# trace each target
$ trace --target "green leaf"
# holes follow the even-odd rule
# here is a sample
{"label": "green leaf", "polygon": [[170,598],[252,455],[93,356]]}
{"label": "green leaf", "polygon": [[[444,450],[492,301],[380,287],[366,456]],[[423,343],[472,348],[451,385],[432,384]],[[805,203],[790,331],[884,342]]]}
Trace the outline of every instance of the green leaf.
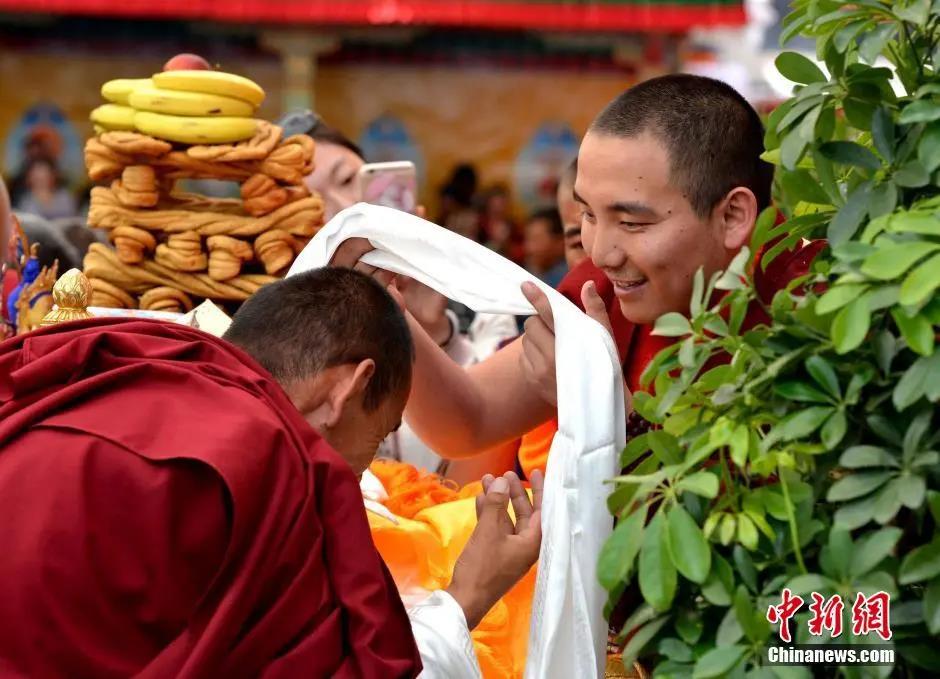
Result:
{"label": "green leaf", "polygon": [[827,450],[832,450],[841,442],[846,433],[848,424],[845,412],[841,410],[837,410],[826,422],[821,429],[821,439]]}
{"label": "green leaf", "polygon": [[930,12],[931,0],[912,0],[906,3],[893,3],[893,9],[896,16],[901,19],[922,26],[926,24]]}
{"label": "green leaf", "polygon": [[655,516],[646,529],[639,557],[639,585],[644,598],[656,611],[664,611],[668,610],[674,598],[677,585],[677,572],[669,551],[668,529],[661,510]]}
{"label": "green leaf", "polygon": [[679,463],[682,459],[682,452],[676,437],[662,430],[654,430],[649,432],[648,443],[653,453],[663,464],[670,465]]}
{"label": "green leaf", "polygon": [[714,644],[719,647],[726,647],[731,646],[741,640],[744,634],[737,617],[736,613],[733,608],[729,608],[722,619],[715,633],[715,640]]}
{"label": "green leaf", "polygon": [[699,315],[703,307],[703,298],[705,286],[703,267],[699,267],[696,271],[694,278],[692,298],[691,299],[690,310],[693,317]]}
{"label": "green leaf", "polygon": [[740,585],[736,590],[733,604],[735,613],[739,623],[747,638],[753,642],[762,641],[762,630],[760,626],[755,624],[755,607],[744,585]]}
{"label": "green leaf", "polygon": [[682,610],[677,614],[675,622],[675,627],[681,638],[688,644],[696,644],[699,640],[703,631],[703,623],[701,618],[697,611]]}
{"label": "green leaf", "polygon": [[871,190],[869,202],[869,214],[872,219],[892,213],[896,209],[898,198],[898,189],[896,184],[889,180],[878,185]]}
{"label": "green leaf", "polygon": [[835,162],[875,171],[881,168],[882,162],[868,149],[854,142],[842,141],[831,141],[823,144],[819,147],[821,153],[826,157]]}
{"label": "green leaf", "polygon": [[705,581],[711,567],[711,550],[698,525],[681,505],[677,505],[668,512],[667,519],[671,555],[676,568],[684,577],[693,582],[701,584]]}
{"label": "green leaf", "polygon": [[898,478],[893,478],[886,484],[875,494],[872,514],[874,519],[880,524],[884,525],[893,520],[902,505],[901,486],[900,482]]}
{"label": "green leaf", "polygon": [[693,656],[692,651],[689,646],[678,639],[674,638],[667,638],[660,641],[658,648],[660,654],[676,662],[687,663],[693,661]]}
{"label": "green leaf", "polygon": [[924,594],[923,607],[923,616],[929,632],[933,635],[940,635],[940,577],[935,577],[927,586]]}
{"label": "green leaf", "polygon": [[788,581],[787,586],[793,594],[802,596],[810,593],[816,591],[821,593],[829,591],[833,588],[832,582],[828,579],[819,574],[811,573],[797,576]]}
{"label": "green leaf", "polygon": [[656,321],[652,335],[671,337],[683,336],[687,334],[691,333],[691,326],[688,318],[677,312],[670,312],[659,317]]}
{"label": "green leaf", "polygon": [[903,505],[911,509],[919,509],[924,501],[926,493],[926,482],[922,476],[910,474],[902,474],[897,481],[899,488],[899,494]]}
{"label": "green leaf", "polygon": [[719,529],[719,541],[724,545],[728,546],[734,537],[736,526],[736,518],[731,514],[725,514]]}
{"label": "green leaf", "polygon": [[922,99],[913,102],[902,109],[898,121],[901,124],[928,123],[940,119],[940,105],[936,104],[930,100]]}
{"label": "green leaf", "polygon": [[900,468],[900,461],[885,448],[868,445],[858,445],[847,449],[843,452],[839,460],[839,465],[848,468],[860,468],[879,467],[883,466],[896,468]]}
{"label": "green leaf", "polygon": [[929,173],[940,167],[940,122],[934,122],[926,128],[919,142],[918,149],[918,158]]}
{"label": "green leaf", "polygon": [[837,526],[831,526],[828,542],[820,554],[820,563],[825,573],[831,577],[841,580],[845,578],[849,570],[849,564],[853,557],[854,545],[851,537],[848,531]]}
{"label": "green leaf", "polygon": [[782,382],[776,383],[773,388],[775,393],[791,401],[818,403],[829,403],[832,399],[815,387],[805,382],[797,380],[788,380]]}
{"label": "green leaf", "polygon": [[805,437],[817,430],[834,410],[830,407],[814,406],[790,414],[778,423],[772,430],[765,440],[765,445],[768,447],[780,441],[788,441]]}
{"label": "green leaf", "polygon": [[804,116],[808,112],[815,108],[821,108],[824,98],[821,94],[809,97],[803,98],[793,100],[793,104],[779,120],[775,128],[778,132],[782,132],[790,127]]}
{"label": "green leaf", "polygon": [[733,550],[733,560],[739,576],[752,592],[756,592],[758,588],[757,583],[757,573],[750,555],[740,545],[736,545]]}
{"label": "green leaf", "polygon": [[859,55],[867,64],[873,64],[878,57],[882,54],[887,44],[891,39],[897,30],[897,24],[892,22],[886,22],[877,26],[865,36],[861,42],[859,48]]}
{"label": "green leaf", "polygon": [[640,653],[669,620],[669,616],[663,615],[652,620],[636,631],[627,643],[623,650],[622,659],[625,667],[631,667]]}
{"label": "green leaf", "polygon": [[890,280],[902,275],[915,264],[928,255],[940,249],[940,245],[925,241],[907,241],[898,243],[891,243],[887,245],[880,245],[873,254],[866,258],[861,267],[861,271],[868,276],[882,280]]}
{"label": "green leaf", "polygon": [[719,555],[715,554],[712,560],[712,567],[708,577],[702,587],[702,594],[708,602],[716,606],[729,606],[732,601],[731,597],[734,581],[733,572],[729,563]]}
{"label": "green leaf", "polygon": [[925,394],[929,372],[927,369],[929,365],[927,358],[921,357],[910,366],[897,383],[892,394],[892,402],[897,410],[902,411],[914,403]]}
{"label": "green leaf", "polygon": [[930,322],[920,314],[909,318],[902,309],[895,307],[891,313],[908,346],[917,353],[923,356],[931,356],[934,346],[934,331]]}
{"label": "green leaf", "polygon": [[707,471],[701,471],[681,479],[677,484],[677,488],[682,491],[688,491],[707,498],[713,498],[717,497],[719,486],[718,477],[714,474]]}
{"label": "green leaf", "polygon": [[797,134],[789,134],[783,139],[780,149],[780,161],[784,168],[788,170],[794,170],[802,157],[808,145],[808,141],[801,135]]}
{"label": "green leaf", "polygon": [[935,255],[912,271],[902,283],[899,298],[900,303],[907,306],[917,306],[932,296],[940,284],[940,255]]}
{"label": "green leaf", "polygon": [[848,305],[838,312],[833,321],[830,332],[837,353],[842,354],[848,353],[861,345],[867,335],[870,325],[870,312],[867,297],[863,296]]}
{"label": "green leaf", "polygon": [[887,107],[881,105],[875,112],[872,119],[872,137],[875,147],[884,159],[889,163],[893,162],[894,154],[895,132],[893,120],[890,112]]}
{"label": "green leaf", "polygon": [[823,388],[828,393],[837,399],[841,397],[841,391],[837,375],[830,363],[824,358],[818,355],[814,355],[807,358],[805,362],[805,367],[807,371],[817,384]]}
{"label": "green leaf", "polygon": [[841,27],[833,36],[833,47],[840,53],[844,53],[849,45],[869,24],[869,20],[858,20],[860,21],[851,22]]}
{"label": "green leaf", "polygon": [[870,493],[885,484],[892,476],[892,472],[860,472],[850,474],[838,480],[830,487],[826,498],[828,502],[839,502],[856,498]]}
{"label": "green leaf", "polygon": [[841,284],[832,286],[817,300],[815,312],[820,315],[824,315],[832,312],[846,305],[868,290],[867,284]]}
{"label": "green leaf", "polygon": [[644,532],[643,527],[646,516],[646,507],[643,505],[631,513],[628,518],[619,522],[612,533],[603,546],[597,562],[598,579],[605,589],[611,590],[618,584],[626,580],[643,541]]}
{"label": "green leaf", "polygon": [[854,578],[866,574],[875,568],[881,561],[889,556],[902,535],[901,529],[894,527],[886,527],[868,534],[857,542],[849,566],[849,574]]}
{"label": "green leaf", "polygon": [[807,170],[797,169],[792,171],[783,173],[781,177],[781,183],[790,202],[794,204],[799,201],[805,201],[811,203],[824,205],[830,202],[829,197],[817,181]]}
{"label": "green leaf", "polygon": [[891,333],[886,330],[883,330],[875,335],[874,342],[874,347],[877,363],[882,372],[886,375],[890,372],[890,368],[897,351],[897,341]]}
{"label": "green leaf", "polygon": [[737,534],[738,542],[751,551],[757,550],[759,536],[756,527],[751,519],[747,514],[742,513],[737,515]]}
{"label": "green leaf", "polygon": [[874,507],[870,497],[866,497],[861,500],[845,504],[836,511],[834,517],[834,524],[849,530],[854,530],[868,524],[873,518]]}
{"label": "green leaf", "polygon": [[932,490],[927,492],[927,497],[930,508],[931,516],[933,517],[935,524],[940,525],[940,491]]}
{"label": "green leaf", "polygon": [[831,245],[837,246],[851,239],[858,229],[868,210],[868,193],[871,187],[870,183],[866,182],[855,190],[848,198],[843,206],[832,220],[827,231],[827,236]]}
{"label": "green leaf", "polygon": [[902,212],[891,217],[887,227],[889,231],[895,233],[914,233],[924,235],[940,236],[940,216],[935,214],[919,212]]}
{"label": "green leaf", "polygon": [[693,679],[709,679],[727,676],[742,659],[747,651],[747,647],[735,645],[729,647],[715,648],[707,652],[696,662],[693,674]]}
{"label": "green leaf", "polygon": [[894,180],[897,185],[911,188],[922,187],[930,182],[930,174],[924,165],[918,160],[910,160],[894,174]]}
{"label": "green leaf", "polygon": [[936,538],[930,543],[919,547],[909,552],[903,560],[900,567],[898,581],[902,586],[931,579],[940,575],[940,538]]}
{"label": "green leaf", "polygon": [[827,78],[815,63],[803,55],[796,52],[783,52],[777,56],[775,63],[779,72],[787,79],[800,84],[808,84],[816,82],[826,82]]}

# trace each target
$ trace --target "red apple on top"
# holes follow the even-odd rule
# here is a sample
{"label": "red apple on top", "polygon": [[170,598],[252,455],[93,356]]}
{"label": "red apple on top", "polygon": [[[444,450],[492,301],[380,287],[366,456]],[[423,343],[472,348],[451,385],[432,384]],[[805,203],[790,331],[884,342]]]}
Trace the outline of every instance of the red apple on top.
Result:
{"label": "red apple on top", "polygon": [[163,71],[186,70],[212,70],[211,64],[201,56],[195,54],[183,53],[175,56],[168,60],[163,67]]}

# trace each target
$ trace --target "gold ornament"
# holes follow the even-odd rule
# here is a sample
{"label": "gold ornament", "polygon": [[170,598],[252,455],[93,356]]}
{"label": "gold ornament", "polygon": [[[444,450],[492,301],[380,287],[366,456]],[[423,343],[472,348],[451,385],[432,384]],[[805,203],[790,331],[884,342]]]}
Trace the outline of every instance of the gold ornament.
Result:
{"label": "gold ornament", "polygon": [[64,274],[55,284],[52,289],[52,298],[56,307],[43,318],[40,325],[44,327],[59,323],[85,319],[93,317],[88,311],[92,290],[90,282],[80,270],[73,268]]}

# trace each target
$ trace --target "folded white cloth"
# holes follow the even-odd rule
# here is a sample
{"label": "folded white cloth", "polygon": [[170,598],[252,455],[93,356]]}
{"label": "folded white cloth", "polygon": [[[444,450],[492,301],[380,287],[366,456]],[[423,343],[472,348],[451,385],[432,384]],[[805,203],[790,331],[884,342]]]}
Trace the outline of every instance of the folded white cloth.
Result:
{"label": "folded white cloth", "polygon": [[606,506],[603,482],[615,475],[617,459],[625,440],[624,398],[620,363],[610,334],[557,292],[507,260],[483,246],[412,215],[384,207],[360,204],[343,211],[322,228],[296,259],[288,276],[327,265],[341,243],[351,237],[367,238],[376,249],[362,257],[366,263],[411,277],[478,312],[521,315],[534,313],[519,287],[524,280],[533,282],[546,292],[554,315],[559,428],[549,453],[542,512],[543,539],[531,620],[526,677],[532,679],[600,676],[604,668],[607,627],[603,614],[605,594],[595,577],[597,557],[613,526]]}

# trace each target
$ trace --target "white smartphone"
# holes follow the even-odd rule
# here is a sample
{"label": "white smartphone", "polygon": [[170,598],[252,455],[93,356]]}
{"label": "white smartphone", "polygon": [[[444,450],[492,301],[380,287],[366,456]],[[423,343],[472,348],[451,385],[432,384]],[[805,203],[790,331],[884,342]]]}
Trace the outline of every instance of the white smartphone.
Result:
{"label": "white smartphone", "polygon": [[409,213],[415,213],[417,205],[417,181],[415,165],[409,161],[398,161],[396,162],[372,163],[363,165],[358,172],[358,178],[361,201],[393,208]]}

